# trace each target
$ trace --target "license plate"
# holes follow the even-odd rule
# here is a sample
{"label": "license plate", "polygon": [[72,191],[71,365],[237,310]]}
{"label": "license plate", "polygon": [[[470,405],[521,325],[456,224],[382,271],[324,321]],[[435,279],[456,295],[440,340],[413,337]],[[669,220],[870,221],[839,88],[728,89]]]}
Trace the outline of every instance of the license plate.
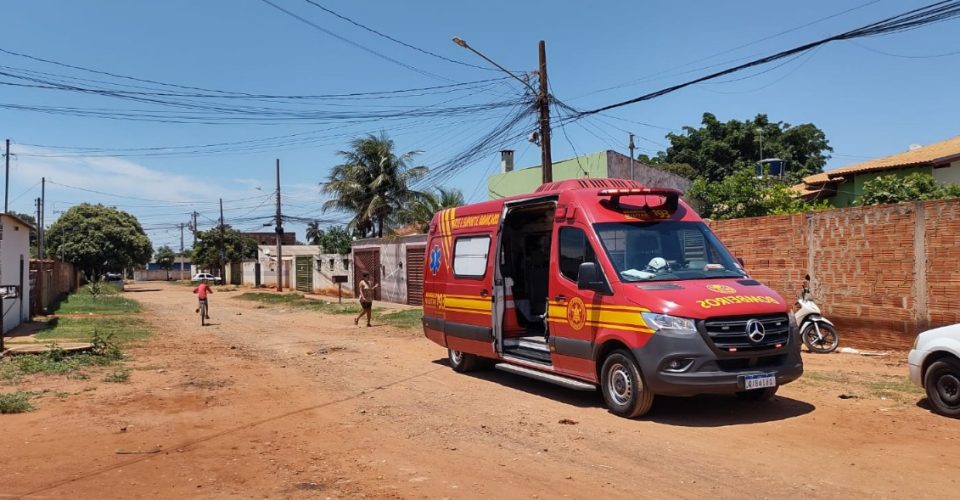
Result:
{"label": "license plate", "polygon": [[758,389],[772,387],[776,386],[776,378],[775,374],[757,374],[751,375],[744,376],[744,389],[747,390]]}

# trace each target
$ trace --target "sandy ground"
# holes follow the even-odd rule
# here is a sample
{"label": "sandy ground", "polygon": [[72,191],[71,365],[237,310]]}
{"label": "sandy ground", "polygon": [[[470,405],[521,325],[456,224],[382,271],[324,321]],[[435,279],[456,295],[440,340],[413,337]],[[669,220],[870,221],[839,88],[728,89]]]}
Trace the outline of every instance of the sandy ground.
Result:
{"label": "sandy ground", "polygon": [[658,399],[651,414],[640,420],[619,419],[604,410],[598,393],[579,393],[496,371],[457,375],[445,363],[445,350],[425,339],[419,331],[354,327],[351,318],[262,306],[231,298],[240,292],[215,294],[210,307],[214,325],[200,328],[189,288],[141,283],[126,294],[142,302],[156,333],[148,343],[131,351],[133,372],[127,384],[108,384],[47,375],[26,381],[27,386],[70,395],[41,397],[36,412],[0,416],[0,493],[7,497],[52,498],[268,498],[446,498],[568,498],[610,497],[673,498],[814,497],[955,497],[960,487],[960,421],[936,416],[926,409],[919,393],[881,391],[883,383],[901,384],[906,372],[903,352],[877,359],[853,355],[806,356],[807,376],[783,388],[773,402],[752,405],[727,396]]}

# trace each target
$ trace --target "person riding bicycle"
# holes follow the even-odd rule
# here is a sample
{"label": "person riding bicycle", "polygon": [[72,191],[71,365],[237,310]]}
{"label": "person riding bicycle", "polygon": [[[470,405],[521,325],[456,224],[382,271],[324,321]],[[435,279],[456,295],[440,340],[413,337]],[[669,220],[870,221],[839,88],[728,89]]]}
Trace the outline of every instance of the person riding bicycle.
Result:
{"label": "person riding bicycle", "polygon": [[205,305],[207,314],[205,316],[206,319],[210,319],[209,314],[209,306],[207,297],[208,293],[214,293],[213,289],[209,286],[205,278],[193,291],[193,293],[198,294],[198,306],[195,312],[200,313],[200,305]]}

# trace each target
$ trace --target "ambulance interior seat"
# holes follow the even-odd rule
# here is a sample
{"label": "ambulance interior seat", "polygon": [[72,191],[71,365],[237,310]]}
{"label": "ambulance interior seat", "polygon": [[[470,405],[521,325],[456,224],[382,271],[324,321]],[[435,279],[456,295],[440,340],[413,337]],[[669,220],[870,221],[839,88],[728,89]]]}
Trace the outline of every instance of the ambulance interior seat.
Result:
{"label": "ambulance interior seat", "polygon": [[[517,337],[546,335],[545,318],[548,302],[550,244],[554,209],[552,205],[519,210],[508,215],[503,245],[502,274],[505,278],[505,294],[513,297],[514,309],[514,318],[504,319],[504,335]],[[519,328],[510,328],[514,324]]]}

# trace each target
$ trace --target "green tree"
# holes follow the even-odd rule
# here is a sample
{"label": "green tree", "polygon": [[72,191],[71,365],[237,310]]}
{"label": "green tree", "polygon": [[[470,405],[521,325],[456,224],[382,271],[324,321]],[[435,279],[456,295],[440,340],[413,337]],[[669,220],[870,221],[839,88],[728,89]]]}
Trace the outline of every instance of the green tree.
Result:
{"label": "green tree", "polygon": [[319,226],[319,221],[308,222],[305,234],[308,244],[313,245],[320,245],[320,239],[323,234],[323,230]]}
{"label": "green tree", "polygon": [[169,272],[173,267],[176,260],[176,255],[172,249],[168,246],[164,245],[157,249],[154,255],[154,261],[163,269],[167,271],[167,279],[169,279]]}
{"label": "green tree", "polygon": [[223,252],[221,260],[221,233],[219,225],[209,230],[197,232],[197,241],[192,250],[192,261],[194,265],[204,269],[220,269],[222,264],[256,258],[257,254],[257,241],[225,224],[222,238],[223,244]]}
{"label": "green tree", "polygon": [[64,260],[74,264],[82,272],[92,278],[100,276],[107,272],[119,272],[126,268],[143,265],[148,262],[153,253],[152,245],[136,217],[126,212],[99,204],[84,203],[70,208],[55,221],[45,233],[50,255],[62,255]]}
{"label": "green tree", "polygon": [[322,247],[324,253],[334,253],[342,255],[350,254],[351,250],[351,237],[348,231],[343,226],[331,226],[325,231],[321,231],[318,244]]}
{"label": "green tree", "polygon": [[932,175],[927,173],[916,172],[905,176],[893,174],[881,176],[864,183],[862,193],[858,199],[859,205],[889,204],[960,197],[960,185],[939,183]]}
{"label": "green tree", "polygon": [[700,206],[699,212],[703,217],[715,219],[729,219],[795,213],[828,208],[827,202],[809,203],[795,196],[787,184],[777,181],[756,178],[753,168],[743,168],[719,182],[712,182],[704,178],[698,178],[684,195],[697,201]]}
{"label": "green tree", "polygon": [[637,161],[658,169],[692,180],[697,178],[697,170],[687,163],[672,163],[662,162],[660,158],[656,157],[650,157],[644,154],[642,154],[637,157]]}
{"label": "green tree", "polygon": [[403,224],[416,224],[421,232],[426,233],[429,229],[429,225],[434,214],[444,209],[459,207],[465,204],[464,196],[460,190],[453,188],[436,187],[434,192],[420,193],[397,213],[397,221]]}
{"label": "green tree", "polygon": [[779,158],[787,162],[787,182],[796,183],[803,177],[821,172],[832,151],[824,132],[812,124],[791,125],[784,122],[770,122],[766,114],[759,114],[750,121],[730,120],[722,123],[712,113],[704,113],[700,128],[685,126],[682,133],[670,133],[666,136],[671,145],[652,159],[654,164],[686,164],[692,167],[696,173],[696,177],[718,182],[748,166],[752,168],[761,158],[761,145],[763,158]]}
{"label": "green tree", "polygon": [[385,226],[396,212],[417,194],[408,185],[425,175],[428,169],[424,166],[409,166],[413,159],[419,152],[413,151],[398,155],[394,151],[394,143],[382,131],[379,136],[370,135],[352,140],[350,150],[336,152],[345,162],[333,168],[326,182],[321,184],[323,192],[332,197],[324,205],[324,210],[339,210],[353,214],[349,226],[365,235],[372,234],[382,238]]}

